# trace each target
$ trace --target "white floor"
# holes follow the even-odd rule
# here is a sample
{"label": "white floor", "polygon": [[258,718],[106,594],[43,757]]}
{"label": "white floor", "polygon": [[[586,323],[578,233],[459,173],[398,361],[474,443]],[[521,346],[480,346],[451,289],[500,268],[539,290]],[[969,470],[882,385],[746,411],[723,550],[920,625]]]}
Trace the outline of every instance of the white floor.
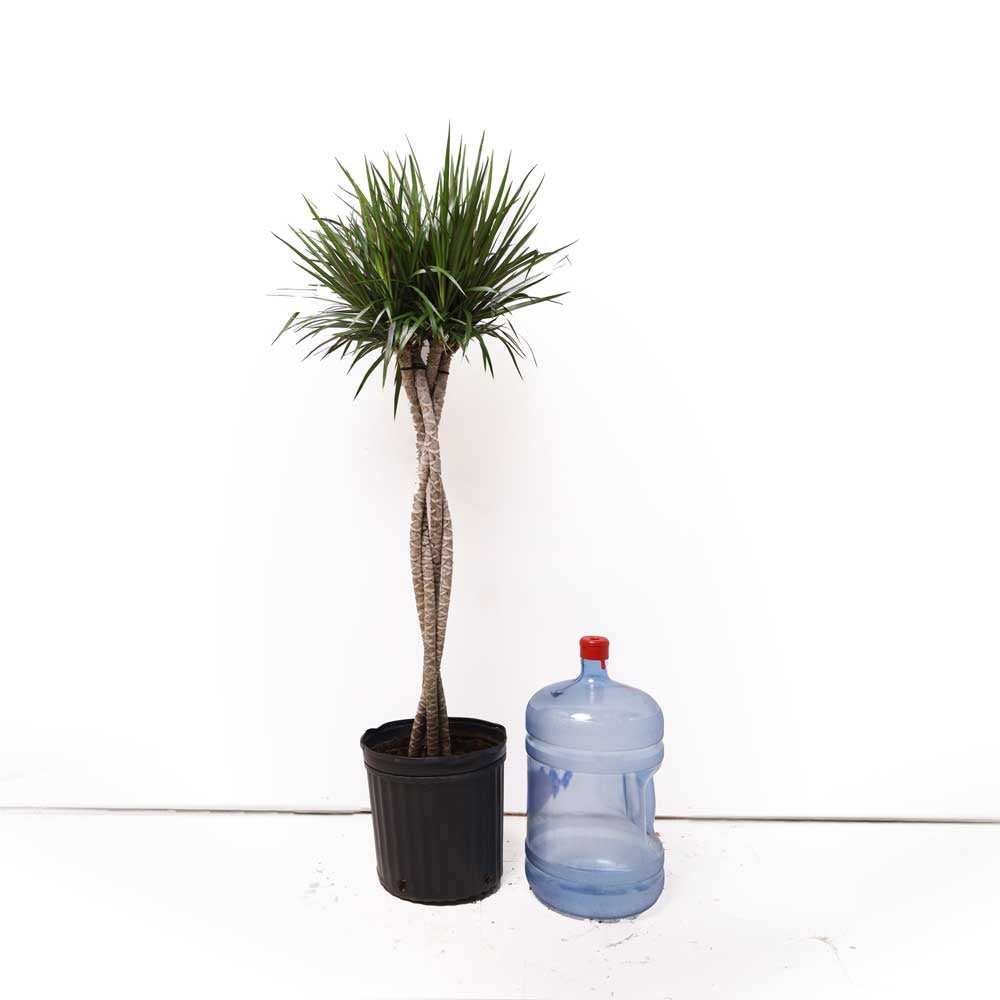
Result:
{"label": "white floor", "polygon": [[390,897],[377,885],[369,816],[48,813],[0,812],[0,995],[10,998],[311,997],[581,998],[822,997],[997,997],[1000,993],[1000,825],[669,821],[656,824],[669,857],[667,890],[654,909],[634,920],[605,924],[568,919],[542,908],[527,889],[522,872],[524,819],[507,817],[504,886],[480,904],[445,908],[415,906]]}

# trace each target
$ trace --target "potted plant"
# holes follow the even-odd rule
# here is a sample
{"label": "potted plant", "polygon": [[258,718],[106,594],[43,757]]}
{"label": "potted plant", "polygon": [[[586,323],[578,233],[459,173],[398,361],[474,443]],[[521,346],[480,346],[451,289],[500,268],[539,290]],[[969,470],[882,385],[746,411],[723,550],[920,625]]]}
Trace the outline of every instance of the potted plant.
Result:
{"label": "potted plant", "polygon": [[502,170],[480,142],[473,161],[462,141],[453,147],[449,131],[443,163],[432,188],[425,184],[415,153],[386,158],[381,168],[366,160],[363,181],[358,181],[337,161],[346,179],[345,210],[337,219],[324,216],[307,200],[312,222],[310,230],[292,228],[294,240],[284,240],[312,284],[302,292],[327,304],[313,312],[292,314],[278,336],[288,332],[311,345],[307,356],[347,358],[362,373],[355,397],[376,372],[383,386],[393,379],[394,411],[405,394],[416,433],[417,481],[410,517],[410,563],[423,651],[420,694],[413,719],[397,720],[365,731],[361,741],[369,781],[379,879],[387,891],[404,899],[433,903],[470,901],[495,891],[501,878],[503,775],[507,731],[496,723],[448,715],[441,673],[452,581],[454,531],[442,477],[439,430],[453,358],[467,359],[472,350],[492,376],[491,346],[505,351],[519,373],[526,346],[511,322],[514,311],[564,294],[540,294],[539,284],[549,275],[542,266],[565,247],[543,252],[532,247],[531,211],[540,187],[530,172],[517,182],[510,175],[510,157]]}

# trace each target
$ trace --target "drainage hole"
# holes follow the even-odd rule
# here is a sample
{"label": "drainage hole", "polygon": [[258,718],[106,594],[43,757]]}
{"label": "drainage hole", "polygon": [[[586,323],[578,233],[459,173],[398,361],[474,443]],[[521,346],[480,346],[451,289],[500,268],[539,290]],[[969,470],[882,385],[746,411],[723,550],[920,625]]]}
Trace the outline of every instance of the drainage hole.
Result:
{"label": "drainage hole", "polygon": [[407,884],[406,880],[398,880],[398,892],[405,892],[406,890]]}

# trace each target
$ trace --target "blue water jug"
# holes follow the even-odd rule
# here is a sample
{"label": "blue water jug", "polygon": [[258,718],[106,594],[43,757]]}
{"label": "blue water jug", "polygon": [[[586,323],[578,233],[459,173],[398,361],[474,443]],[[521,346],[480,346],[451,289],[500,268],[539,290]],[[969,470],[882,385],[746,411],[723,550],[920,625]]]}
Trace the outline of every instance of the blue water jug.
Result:
{"label": "blue water jug", "polygon": [[529,701],[526,713],[528,784],[526,876],[537,898],[555,910],[578,917],[613,919],[633,915],[653,906],[664,886],[664,852],[654,828],[655,802],[653,776],[663,759],[663,715],[655,700],[640,690],[611,680],[606,669],[610,644],[605,637],[587,636],[580,640],[581,671],[578,677],[541,688]]}

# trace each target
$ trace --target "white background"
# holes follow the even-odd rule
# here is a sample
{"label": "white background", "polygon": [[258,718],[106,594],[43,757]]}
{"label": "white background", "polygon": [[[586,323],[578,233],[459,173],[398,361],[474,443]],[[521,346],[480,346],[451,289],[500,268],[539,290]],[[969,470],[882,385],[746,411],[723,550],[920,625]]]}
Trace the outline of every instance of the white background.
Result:
{"label": "white background", "polygon": [[576,672],[576,638],[587,631],[612,637],[612,674],[657,696],[667,717],[667,762],[657,781],[659,812],[671,815],[1000,817],[998,369],[1000,186],[998,16],[992,3],[701,3],[676,4],[320,4],[20,5],[6,15],[2,46],[4,353],[0,376],[3,490],[0,496],[0,805],[367,806],[358,738],[365,727],[413,713],[421,661],[406,552],[414,447],[408,419],[392,420],[390,394],[354,393],[338,362],[302,363],[292,344],[269,344],[294,305],[266,293],[300,281],[289,254],[269,233],[306,220],[300,193],[334,209],[337,155],[349,165],[412,139],[430,171],[452,126],[547,174],[538,212],[542,245],[578,240],[554,286],[570,290],[566,303],[521,314],[540,364],[521,381],[504,368],[492,384],[478,363],[455,367],[443,431],[444,470],[456,527],[455,590],[445,667],[450,710],[504,722],[509,733],[507,808],[523,809],[523,704],[538,686]]}

